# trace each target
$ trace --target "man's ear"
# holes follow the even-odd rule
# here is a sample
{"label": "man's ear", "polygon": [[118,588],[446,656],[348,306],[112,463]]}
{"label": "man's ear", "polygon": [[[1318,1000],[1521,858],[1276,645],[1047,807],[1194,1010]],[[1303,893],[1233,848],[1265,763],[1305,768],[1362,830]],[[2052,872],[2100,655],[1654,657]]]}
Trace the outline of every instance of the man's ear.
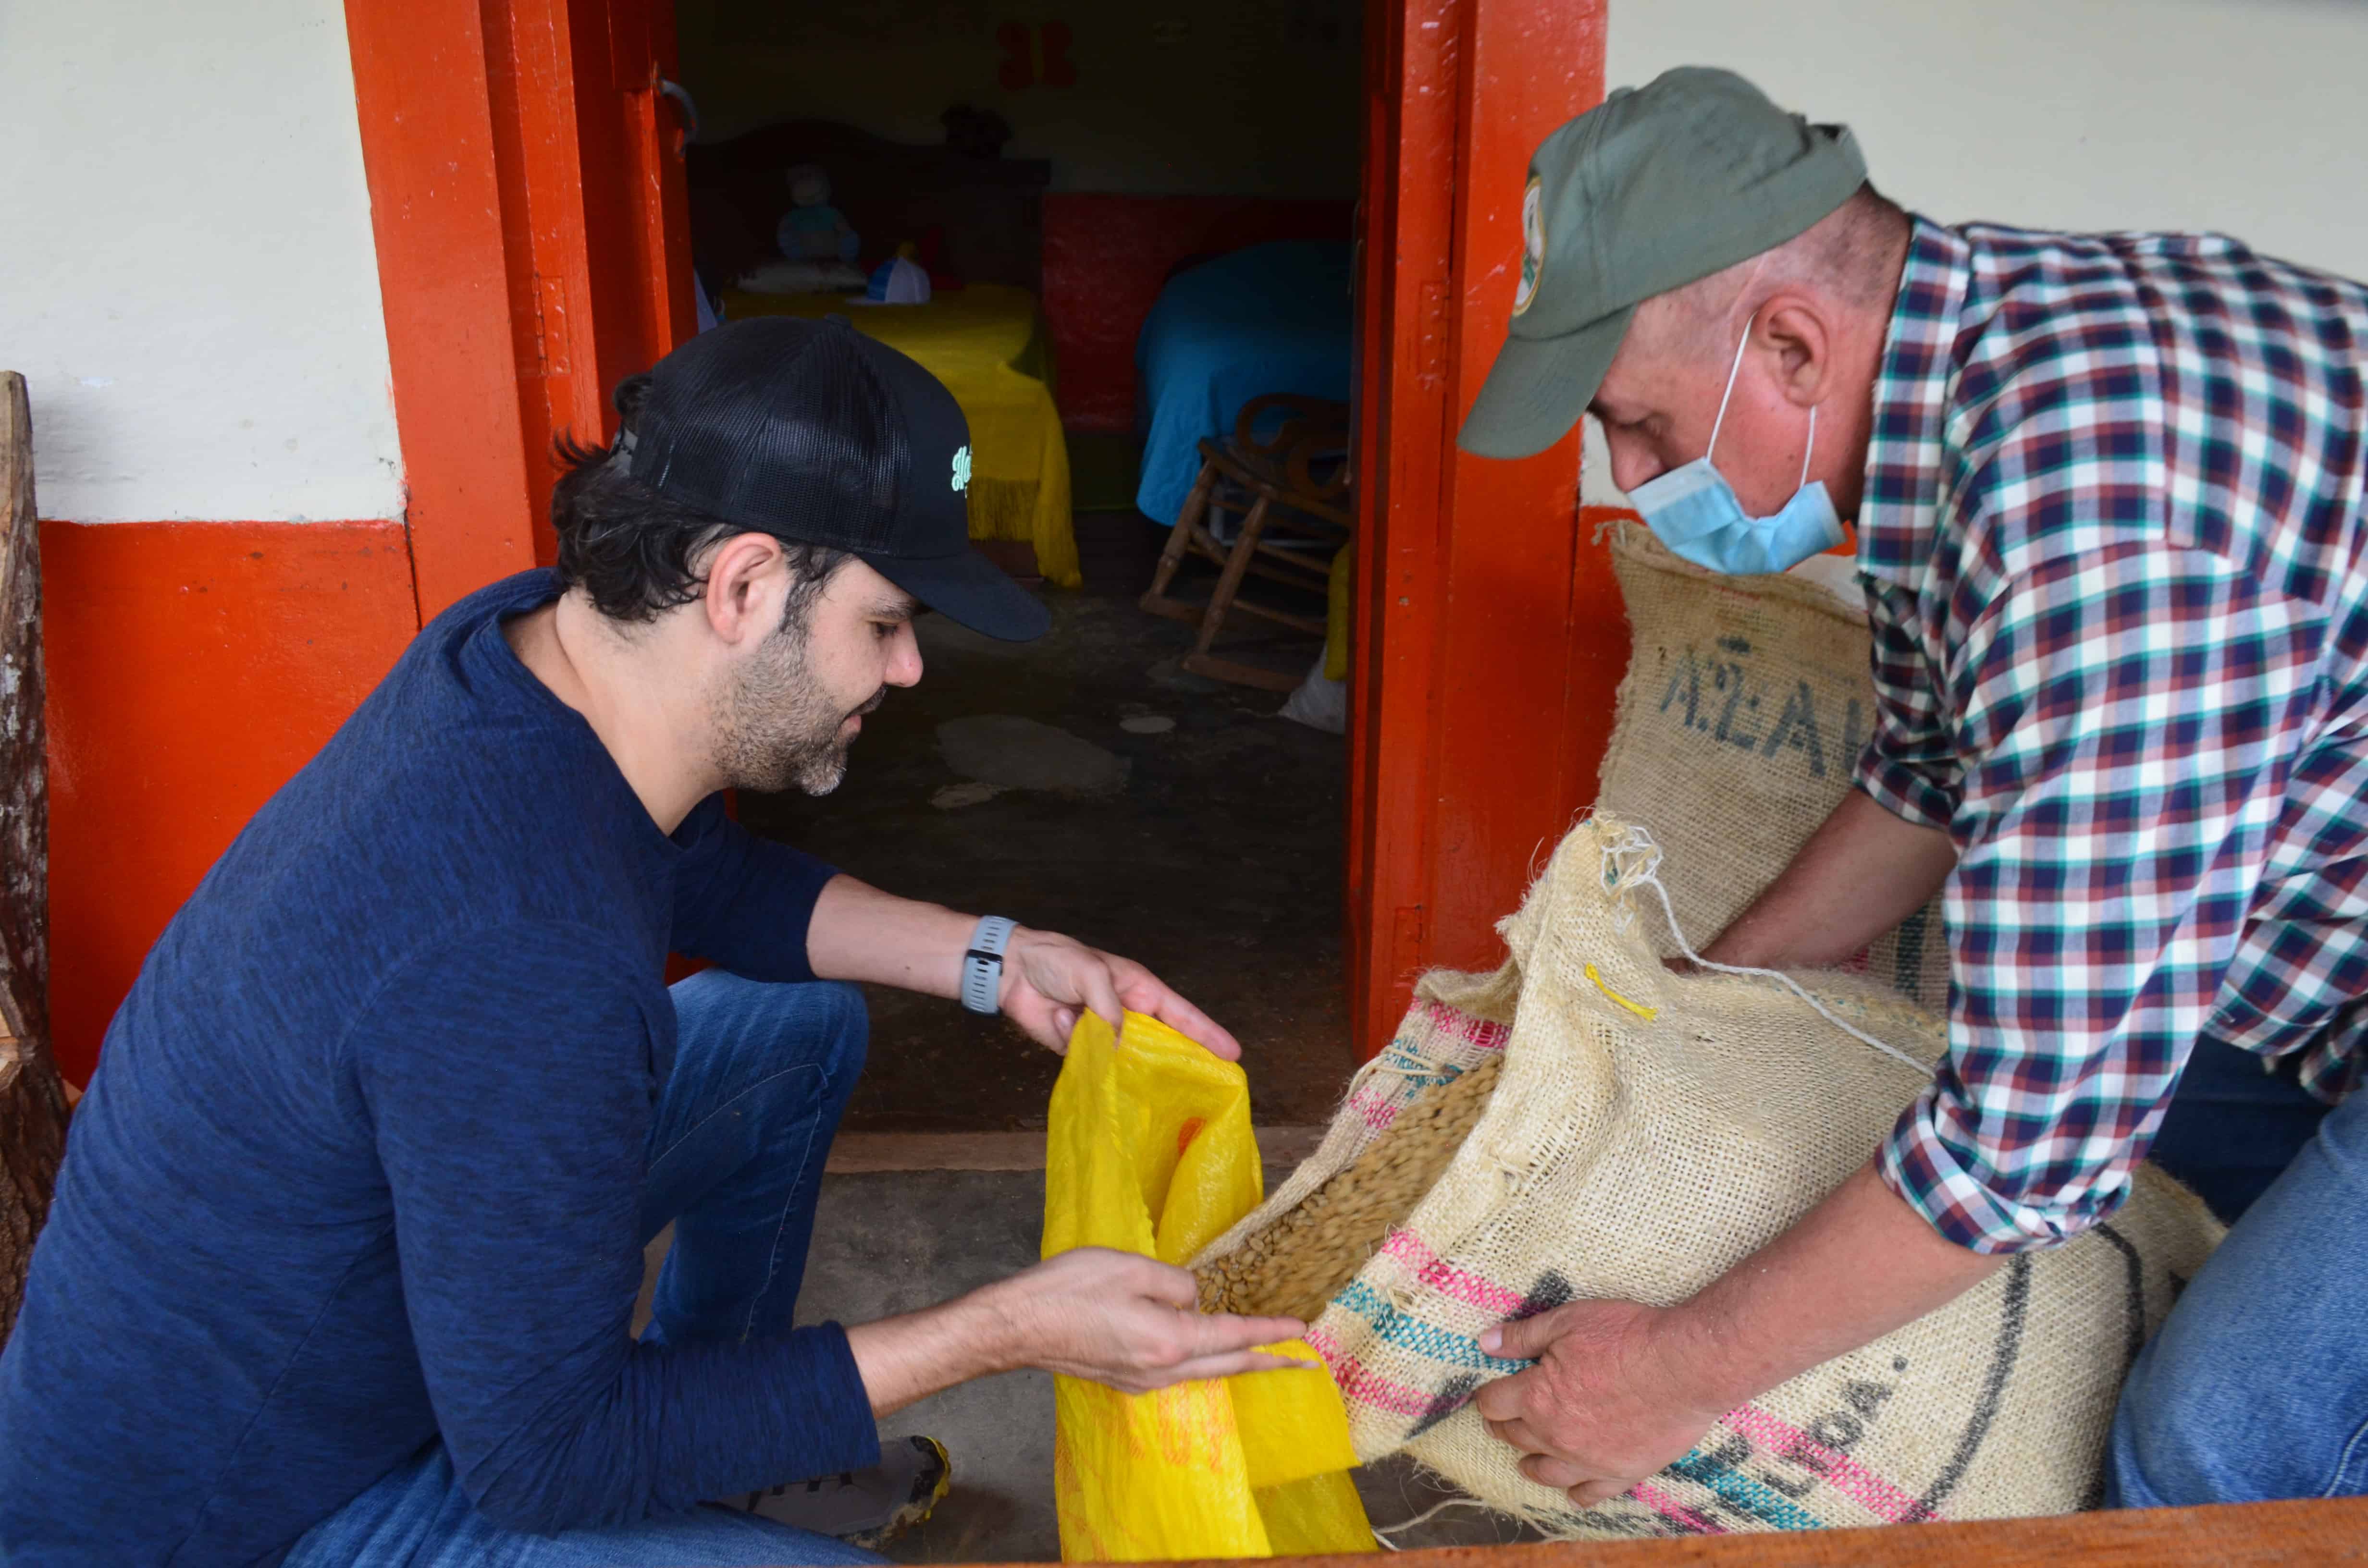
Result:
{"label": "man's ear", "polygon": [[723,642],[734,645],[768,635],[780,624],[788,584],[788,564],[780,542],[768,534],[753,531],[728,537],[713,548],[709,560],[700,608],[713,634]]}
{"label": "man's ear", "polygon": [[1780,293],[1762,304],[1755,321],[1754,335],[1760,346],[1777,356],[1779,382],[1788,402],[1804,407],[1819,402],[1832,369],[1833,327],[1824,304],[1802,293]]}

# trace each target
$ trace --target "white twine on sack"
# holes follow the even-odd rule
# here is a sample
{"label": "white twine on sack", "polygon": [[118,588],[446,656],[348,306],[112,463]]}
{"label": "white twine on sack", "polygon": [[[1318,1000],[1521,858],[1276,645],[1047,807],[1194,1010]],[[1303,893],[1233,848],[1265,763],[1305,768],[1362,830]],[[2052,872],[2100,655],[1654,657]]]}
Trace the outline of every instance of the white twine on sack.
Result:
{"label": "white twine on sack", "polygon": [[1725,964],[1703,959],[1690,944],[1678,922],[1668,892],[1656,874],[1662,852],[1646,829],[1624,824],[1625,836],[1608,844],[1603,851],[1604,873],[1609,886],[1639,885],[1650,887],[1658,897],[1674,938],[1687,959],[1702,968],[1725,973],[1772,979],[1786,987],[1828,1021],[1850,1036],[1927,1076],[1932,1069],[1927,1064],[1842,1019],[1789,976],[1775,969]]}
{"label": "white twine on sack", "polygon": [[1394,1535],[1403,1533],[1429,1521],[1450,1509],[1460,1507],[1488,1507],[1486,1504],[1469,1497],[1451,1497],[1416,1516],[1398,1524],[1387,1527],[1371,1527],[1372,1532],[1378,1544],[1386,1551],[1396,1551],[1404,1550],[1389,1538]]}

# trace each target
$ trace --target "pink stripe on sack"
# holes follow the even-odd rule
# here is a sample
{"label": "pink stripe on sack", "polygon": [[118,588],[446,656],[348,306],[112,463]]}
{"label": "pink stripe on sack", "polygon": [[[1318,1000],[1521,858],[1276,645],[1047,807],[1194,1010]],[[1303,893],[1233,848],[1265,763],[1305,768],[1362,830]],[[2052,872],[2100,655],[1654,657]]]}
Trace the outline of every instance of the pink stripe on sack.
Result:
{"label": "pink stripe on sack", "polygon": [[1302,1338],[1329,1365],[1337,1364],[1343,1357],[1343,1353],[1331,1335],[1312,1323]]}
{"label": "pink stripe on sack", "polygon": [[1370,1090],[1360,1090],[1348,1097],[1346,1108],[1359,1116],[1375,1132],[1384,1131],[1394,1122],[1401,1108],[1397,1103],[1379,1093]]}
{"label": "pink stripe on sack", "polygon": [[1434,1027],[1448,1030],[1465,1043],[1485,1051],[1501,1050],[1509,1037],[1509,1028],[1505,1025],[1482,1019],[1436,1001],[1425,1003],[1426,1013]]}
{"label": "pink stripe on sack", "polygon": [[1728,1533],[1715,1520],[1701,1511],[1681,1503],[1647,1482],[1633,1487],[1629,1494],[1691,1533],[1719,1534]]}
{"label": "pink stripe on sack", "polygon": [[1889,1524],[1941,1517],[1919,1510],[1915,1498],[1875,1472],[1759,1407],[1746,1404],[1727,1413],[1723,1423],[1758,1445],[1779,1455],[1794,1454],[1812,1461],[1810,1467],[1826,1483]]}
{"label": "pink stripe on sack", "polygon": [[1395,1415],[1420,1417],[1432,1414],[1439,1400],[1434,1393],[1395,1382],[1370,1370],[1319,1329],[1311,1327],[1304,1338],[1326,1362],[1345,1400]]}
{"label": "pink stripe on sack", "polygon": [[[1469,1046],[1481,1051],[1501,1051],[1509,1036],[1508,1027],[1479,1019],[1440,1004],[1427,1002],[1421,1005],[1432,1026],[1454,1036]],[[1395,1086],[1388,1090],[1362,1089],[1349,1095],[1344,1108],[1358,1117],[1375,1133],[1388,1130],[1404,1108],[1400,1090]]]}
{"label": "pink stripe on sack", "polygon": [[1447,1297],[1503,1316],[1510,1316],[1520,1309],[1525,1299],[1519,1293],[1449,1263],[1409,1231],[1398,1228],[1390,1233],[1380,1252],[1412,1269],[1417,1281]]}

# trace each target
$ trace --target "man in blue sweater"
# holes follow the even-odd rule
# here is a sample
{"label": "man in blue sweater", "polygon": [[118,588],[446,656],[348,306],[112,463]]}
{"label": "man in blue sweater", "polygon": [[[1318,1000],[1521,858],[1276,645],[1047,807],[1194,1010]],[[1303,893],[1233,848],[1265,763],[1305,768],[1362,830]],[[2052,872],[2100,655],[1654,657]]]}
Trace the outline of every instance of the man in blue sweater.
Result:
{"label": "man in blue sweater", "polygon": [[[11,1564],[734,1564],[876,1561],[837,1539],[709,1503],[880,1465],[876,1416],[969,1378],[1027,1365],[1138,1390],[1271,1364],[1253,1347],[1298,1334],[1294,1321],[1198,1316],[1185,1272],[1113,1252],[1073,1252],[946,1304],[867,1324],[791,1326],[821,1172],[866,1046],[859,980],[894,984],[1001,1013],[1057,1051],[1081,1009],[1153,1013],[1229,1058],[1235,1042],[1139,966],[1059,937],[890,896],[733,824],[721,790],[835,788],[864,713],[923,670],[909,620],[922,605],[1006,639],[1041,633],[1044,610],[966,545],[967,429],[950,394],[915,363],[834,322],[757,319],[703,334],[619,392],[626,428],[616,449],[577,452],[553,499],[559,565],[494,584],[439,616],[318,756],[258,812],[159,940],[108,1034],[0,1374],[0,1559]],[[670,1221],[676,1235],[645,1334],[630,1334],[644,1244]],[[661,971],[674,949],[717,966],[668,990]]]}

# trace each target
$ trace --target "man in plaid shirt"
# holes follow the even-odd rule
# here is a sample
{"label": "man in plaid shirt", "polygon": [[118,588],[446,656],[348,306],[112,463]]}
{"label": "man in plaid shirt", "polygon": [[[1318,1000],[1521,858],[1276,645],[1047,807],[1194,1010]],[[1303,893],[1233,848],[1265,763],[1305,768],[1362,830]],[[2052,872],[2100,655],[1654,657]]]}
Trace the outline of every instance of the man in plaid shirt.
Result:
{"label": "man in plaid shirt", "polygon": [[2112,1435],[2108,1486],[2123,1506],[2368,1492],[2368,1358],[2357,1325],[2368,1278],[2368,1096],[2354,1096],[2368,1052],[2368,289],[2262,257],[2219,235],[2054,235],[1914,219],[1873,191],[1848,131],[1788,117],[1732,74],[1687,68],[1611,100],[1551,136],[1533,159],[1512,332],[1463,434],[1473,451],[1514,458],[1551,446],[1589,408],[1602,420],[1615,478],[1665,544],[1716,571],[1778,572],[1839,542],[1854,514],[1881,715],[1848,798],[1785,872],[1706,953],[1722,963],[1794,967],[1839,962],[1942,890],[1952,974],[1947,1054],[1870,1163],[1783,1236],[1681,1307],[1587,1301],[1492,1331],[1484,1347],[1539,1365],[1481,1391],[1476,1403],[1534,1477],[1590,1505],[1679,1456],[1719,1413],[1949,1301],[2013,1253],[2062,1243],[2115,1211],[2149,1150],[2237,1223],[2133,1370]]}

